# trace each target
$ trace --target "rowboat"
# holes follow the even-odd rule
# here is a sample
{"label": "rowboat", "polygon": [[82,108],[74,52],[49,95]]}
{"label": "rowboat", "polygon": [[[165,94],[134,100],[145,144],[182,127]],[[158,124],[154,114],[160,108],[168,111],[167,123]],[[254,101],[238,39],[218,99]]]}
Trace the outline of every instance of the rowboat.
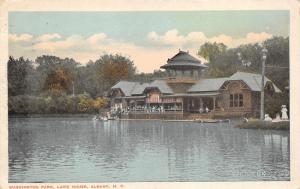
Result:
{"label": "rowboat", "polygon": [[204,119],[200,120],[196,120],[196,122],[201,123],[219,123],[226,122],[230,122],[230,120],[228,119],[222,119],[224,120],[220,119]]}

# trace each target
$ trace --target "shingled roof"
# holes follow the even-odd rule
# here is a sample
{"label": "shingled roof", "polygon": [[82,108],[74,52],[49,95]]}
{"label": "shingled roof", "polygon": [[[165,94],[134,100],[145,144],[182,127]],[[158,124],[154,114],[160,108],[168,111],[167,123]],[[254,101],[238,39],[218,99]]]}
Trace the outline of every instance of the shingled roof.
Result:
{"label": "shingled roof", "polygon": [[224,82],[228,80],[228,78],[215,78],[211,79],[202,79],[200,80],[187,91],[190,92],[198,92],[211,91],[215,91],[219,90],[221,86],[222,86]]}
{"label": "shingled roof", "polygon": [[142,95],[145,89],[145,88],[149,86],[149,83],[137,83],[139,84],[135,85],[134,89],[132,90],[131,95]]}
{"label": "shingled roof", "polygon": [[159,89],[160,92],[166,94],[172,94],[173,92],[172,90],[166,82],[167,81],[161,80],[156,80],[154,81],[147,86],[146,88],[155,88]]}
{"label": "shingled roof", "polygon": [[156,80],[150,83],[144,83],[125,81],[120,81],[110,89],[119,89],[123,92],[125,96],[140,95],[142,95],[145,89],[150,88],[157,88],[161,93],[166,94],[172,94],[173,92],[172,90],[167,84],[164,80]]}
{"label": "shingled roof", "polygon": [[[245,82],[250,88],[253,91],[261,91],[261,81],[262,75],[260,74],[249,73],[243,72],[237,72],[230,77],[228,78],[231,80],[241,80]],[[275,92],[281,92],[281,91],[270,79],[265,76],[264,83],[265,86],[267,82],[269,82],[273,85]]]}
{"label": "shingled roof", "polygon": [[135,86],[139,84],[138,82],[121,81],[120,81],[110,89],[119,89],[123,92],[125,96],[131,96],[133,90]]}
{"label": "shingled roof", "polygon": [[167,64],[166,64],[160,67],[164,69],[173,67],[173,68],[178,66],[183,67],[191,67],[203,69],[203,68],[207,68],[207,66],[203,64],[202,64],[200,60],[192,56],[187,52],[183,51],[179,51],[177,54],[170,59],[167,60]]}
{"label": "shingled roof", "polygon": [[[218,91],[224,83],[224,82],[229,81],[240,80],[246,83],[252,91],[261,91],[261,75],[252,73],[241,72],[237,72],[229,77],[223,78],[219,78],[201,79],[186,92],[190,93],[199,92],[203,92]],[[112,89],[119,89],[123,92],[125,96],[142,95],[145,90],[151,88],[157,88],[161,93],[166,94],[174,94],[173,90],[172,90],[165,80],[155,80],[154,82],[148,83],[131,82],[127,81],[121,81],[112,87]],[[265,86],[269,81],[274,88],[275,92],[282,92],[269,78],[265,77]]]}
{"label": "shingled roof", "polygon": [[[206,79],[202,79],[200,80],[187,91],[190,92],[197,92],[212,91],[218,91],[225,81],[229,81],[240,80],[246,83],[249,88],[253,91],[257,91],[257,92],[261,91],[261,75],[259,74],[250,73],[242,72],[237,72],[231,76],[227,78],[220,78]],[[265,76],[265,81],[264,85],[265,85],[269,82],[271,83],[274,88],[275,92],[281,92],[281,91],[271,80],[266,77]]]}

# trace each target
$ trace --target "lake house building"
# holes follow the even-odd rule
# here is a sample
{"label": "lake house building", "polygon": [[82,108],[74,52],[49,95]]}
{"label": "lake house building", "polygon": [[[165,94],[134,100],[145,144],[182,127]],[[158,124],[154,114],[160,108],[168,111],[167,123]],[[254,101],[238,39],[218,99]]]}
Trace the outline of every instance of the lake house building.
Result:
{"label": "lake house building", "polygon": [[[149,83],[144,83],[128,81],[120,81],[111,88],[111,108],[115,110],[121,109],[124,114],[130,118],[143,118],[147,117],[156,118],[168,118],[173,117],[187,119],[223,117],[244,116],[259,116],[260,106],[261,75],[252,73],[237,72],[229,77],[219,78],[203,78],[203,72],[208,66],[186,52],[180,51],[174,56],[166,61],[168,63],[160,67],[167,72],[167,77],[163,79],[155,80]],[[269,79],[265,76],[265,90],[268,92],[281,92],[279,88]]]}

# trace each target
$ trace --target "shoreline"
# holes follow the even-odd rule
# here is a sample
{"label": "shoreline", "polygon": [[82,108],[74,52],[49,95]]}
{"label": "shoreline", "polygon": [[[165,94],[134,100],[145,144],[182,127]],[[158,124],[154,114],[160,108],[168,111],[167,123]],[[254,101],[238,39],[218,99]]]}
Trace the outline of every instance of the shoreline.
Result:
{"label": "shoreline", "polygon": [[271,130],[289,130],[290,128],[290,122],[289,120],[285,121],[275,122],[268,121],[256,120],[251,120],[251,121],[243,123],[234,126],[237,128],[244,129],[254,129]]}
{"label": "shoreline", "polygon": [[[98,114],[88,113],[51,113],[49,114],[10,114],[9,113],[8,118],[40,118],[55,117],[59,118],[59,117],[63,118],[64,117],[68,118],[75,117],[73,118],[84,117],[91,117],[91,118],[97,115]],[[119,120],[122,121],[155,121],[174,122],[186,122],[205,123],[219,123],[230,122],[230,120],[236,120],[236,118],[230,119],[229,118],[225,119],[148,119],[138,118],[134,119],[130,118],[119,118],[121,119],[112,120],[115,121]]]}
{"label": "shoreline", "polygon": [[[247,122],[244,123],[240,120],[235,118],[231,119],[227,118],[228,119],[196,119],[198,120],[192,119],[138,119],[121,118],[117,120],[111,120],[114,121],[152,121],[171,122],[200,123],[198,124],[207,123],[212,123],[210,124],[219,123],[227,123],[232,124],[233,122],[233,127],[241,129],[252,129],[273,130],[289,130],[290,128],[290,121],[271,122],[267,121],[255,120],[251,120]],[[60,118],[93,118],[93,117],[98,114],[88,113],[52,113],[50,114],[10,114],[9,113],[8,118]],[[100,121],[102,120],[97,120]]]}

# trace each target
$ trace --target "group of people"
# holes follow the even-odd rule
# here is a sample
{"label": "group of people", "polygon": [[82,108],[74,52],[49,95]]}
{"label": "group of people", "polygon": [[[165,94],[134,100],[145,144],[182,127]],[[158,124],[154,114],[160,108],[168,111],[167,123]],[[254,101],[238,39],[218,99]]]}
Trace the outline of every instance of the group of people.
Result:
{"label": "group of people", "polygon": [[[177,111],[181,110],[182,107],[180,106],[169,106],[165,107],[162,105],[154,105],[150,106],[142,105],[139,105],[135,106],[129,106],[125,108],[120,106],[116,106],[112,107],[110,111],[112,114],[116,114],[120,113],[123,114],[127,114],[130,112],[136,112],[140,111],[143,112],[152,113],[156,112],[163,113],[166,111]],[[207,107],[205,111],[207,112],[209,111]]]}
{"label": "group of people", "polygon": [[208,107],[204,107],[206,108],[204,110],[201,106],[199,109],[199,112],[200,114],[205,113],[209,113],[210,111]]}
{"label": "group of people", "polygon": [[287,113],[288,111],[286,105],[282,105],[281,107],[281,118],[279,113],[277,113],[275,119],[273,119],[268,115],[270,114],[265,114],[265,116],[264,120],[267,121],[271,121],[275,122],[288,120],[289,119]]}
{"label": "group of people", "polygon": [[128,106],[127,111],[138,111],[153,112],[165,112],[165,110],[163,106],[153,106],[149,107],[145,106],[132,106],[134,107],[129,107]]}
{"label": "group of people", "polygon": [[[166,111],[174,111],[181,110],[181,107],[177,106],[170,106],[165,108],[164,106],[160,105],[149,106],[143,105],[145,106],[139,105],[137,106],[133,106],[131,107],[129,106],[125,108],[121,107],[115,107],[111,108],[110,112],[114,115],[119,114],[127,114],[132,111],[136,112],[137,111],[141,111],[149,113],[154,112],[164,113]],[[200,107],[199,109],[199,113],[201,114],[204,113],[208,113],[211,111],[207,106],[204,108]]]}

